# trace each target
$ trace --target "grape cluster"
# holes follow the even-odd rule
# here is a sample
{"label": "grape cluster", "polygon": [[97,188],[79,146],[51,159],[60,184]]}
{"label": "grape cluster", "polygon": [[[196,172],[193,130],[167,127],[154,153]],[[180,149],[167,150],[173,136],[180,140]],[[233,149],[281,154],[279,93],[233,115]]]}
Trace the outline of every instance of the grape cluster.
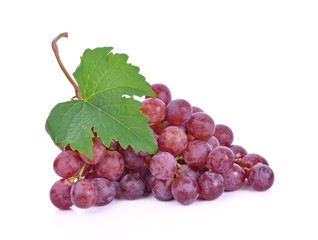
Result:
{"label": "grape cluster", "polygon": [[226,191],[236,191],[245,184],[258,191],[268,190],[274,182],[274,174],[266,159],[259,154],[249,153],[241,146],[232,144],[234,136],[232,131],[228,126],[221,124],[215,124],[214,120],[200,108],[193,106],[187,101],[183,99],[172,99],[170,91],[166,85],[154,83],[151,87],[156,94],[156,98],[147,97],[143,102],[143,107],[139,110],[149,118],[148,123],[151,128],[158,147],[158,152],[153,155],[142,152],[135,152],[132,147],[123,148],[118,141],[113,140],[111,145],[107,148],[92,127],[94,135],[92,148],[93,158],[89,159],[85,154],[72,150],[68,144],[56,158],[53,164],[54,171],[62,178],[54,183],[50,190],[50,200],[57,208],[67,209],[74,205],[79,208],[88,208],[94,205],[101,206],[108,204],[118,195],[130,200],[138,199],[147,193],[152,193],[155,198],[162,201],[174,199],[184,205],[189,205],[198,199],[205,200],[212,200],[218,198]]}

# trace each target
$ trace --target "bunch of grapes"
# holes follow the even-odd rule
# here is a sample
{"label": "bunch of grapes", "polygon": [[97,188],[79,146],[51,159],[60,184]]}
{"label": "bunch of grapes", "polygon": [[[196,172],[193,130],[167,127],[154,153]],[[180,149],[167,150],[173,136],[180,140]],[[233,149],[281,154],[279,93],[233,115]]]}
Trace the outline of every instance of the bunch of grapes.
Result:
{"label": "bunch of grapes", "polygon": [[184,205],[189,205],[198,199],[203,200],[213,200],[219,197],[226,191],[236,191],[245,184],[258,191],[264,191],[270,188],[274,181],[274,174],[266,159],[259,154],[249,153],[241,146],[232,144],[234,136],[232,131],[228,126],[221,124],[216,124],[212,118],[200,108],[193,106],[187,101],[183,99],[172,100],[171,93],[167,86],[160,84],[152,84],[152,89],[156,94],[156,98],[147,97],[143,102],[143,107],[139,110],[149,118],[148,123],[153,130],[153,135],[157,142],[158,152],[153,155],[142,152],[135,152],[132,147],[123,148],[118,141],[113,140],[111,145],[107,148],[92,127],[94,135],[92,148],[93,156],[91,160],[84,154],[73,150],[67,145],[54,161],[53,167],[56,174],[62,178],[54,183],[50,190],[50,200],[58,209],[67,209],[74,205],[79,208],[88,208],[94,205],[99,206],[108,205],[118,194],[129,200],[138,199],[150,192],[157,200],[166,201],[174,199]]}

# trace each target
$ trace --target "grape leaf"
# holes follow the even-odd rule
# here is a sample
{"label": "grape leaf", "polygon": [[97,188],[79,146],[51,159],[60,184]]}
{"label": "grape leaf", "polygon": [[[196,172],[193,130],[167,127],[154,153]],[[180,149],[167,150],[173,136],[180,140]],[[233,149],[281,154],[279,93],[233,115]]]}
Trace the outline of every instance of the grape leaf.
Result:
{"label": "grape leaf", "polygon": [[71,148],[80,152],[84,153],[90,158],[92,158],[92,139],[93,137],[92,126],[94,130],[103,141],[106,146],[110,145],[112,139],[119,141],[121,145],[125,148],[130,144],[135,151],[142,151],[151,153],[155,153],[157,149],[151,128],[147,125],[148,117],[144,116],[139,110],[143,104],[132,97],[135,95],[141,97],[146,95],[156,97],[150,86],[145,80],[143,76],[139,74],[139,68],[127,63],[128,56],[124,54],[111,54],[112,48],[108,47],[103,48],[89,49],[85,50],[81,59],[81,63],[73,74],[80,90],[83,99],[67,101],[57,104],[51,111],[46,123],[50,134],[53,140],[56,144],[60,144],[64,149],[69,143]]}

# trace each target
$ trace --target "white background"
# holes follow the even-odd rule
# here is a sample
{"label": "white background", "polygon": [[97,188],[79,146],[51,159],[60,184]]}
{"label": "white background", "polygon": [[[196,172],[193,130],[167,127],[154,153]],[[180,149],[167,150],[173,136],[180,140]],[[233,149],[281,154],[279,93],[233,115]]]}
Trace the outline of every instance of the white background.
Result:
{"label": "white background", "polygon": [[[318,51],[318,1],[294,0],[186,1],[30,1],[2,1],[0,5],[1,40],[0,49],[1,134],[0,229],[1,239],[117,239],[121,237],[132,239],[257,239],[317,239],[317,179],[318,159],[317,155]],[[53,171],[52,163],[59,151],[45,132],[44,125],[49,112],[56,103],[68,100],[74,95],[74,90],[58,67],[50,45],[53,38],[64,31],[69,31],[69,39],[64,38],[59,41],[61,57],[70,74],[74,72],[85,49],[106,46],[114,46],[114,52],[129,54],[129,61],[139,67],[149,83],[164,83],[170,88],[174,98],[183,98],[210,114],[216,123],[224,123],[231,127],[235,136],[234,143],[242,145],[249,151],[261,154],[268,160],[275,173],[275,182],[272,188],[264,193],[246,189],[224,194],[216,200],[207,202],[198,201],[189,206],[182,206],[176,202],[160,202],[150,197],[134,201],[115,200],[107,206],[81,210],[59,211],[50,203],[48,195],[50,187],[58,178]]]}

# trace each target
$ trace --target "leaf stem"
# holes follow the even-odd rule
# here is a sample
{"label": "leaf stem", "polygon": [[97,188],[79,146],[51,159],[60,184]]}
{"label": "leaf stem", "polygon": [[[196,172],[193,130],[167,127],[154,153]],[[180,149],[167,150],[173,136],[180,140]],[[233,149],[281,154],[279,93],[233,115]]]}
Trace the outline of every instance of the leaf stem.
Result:
{"label": "leaf stem", "polygon": [[60,38],[64,37],[68,38],[68,34],[69,33],[65,32],[63,33],[62,33],[55,38],[53,39],[52,44],[52,48],[58,63],[63,72],[69,81],[72,85],[75,90],[76,98],[83,100],[78,86],[67,71],[60,58],[59,54],[58,45],[57,47],[57,42]]}

